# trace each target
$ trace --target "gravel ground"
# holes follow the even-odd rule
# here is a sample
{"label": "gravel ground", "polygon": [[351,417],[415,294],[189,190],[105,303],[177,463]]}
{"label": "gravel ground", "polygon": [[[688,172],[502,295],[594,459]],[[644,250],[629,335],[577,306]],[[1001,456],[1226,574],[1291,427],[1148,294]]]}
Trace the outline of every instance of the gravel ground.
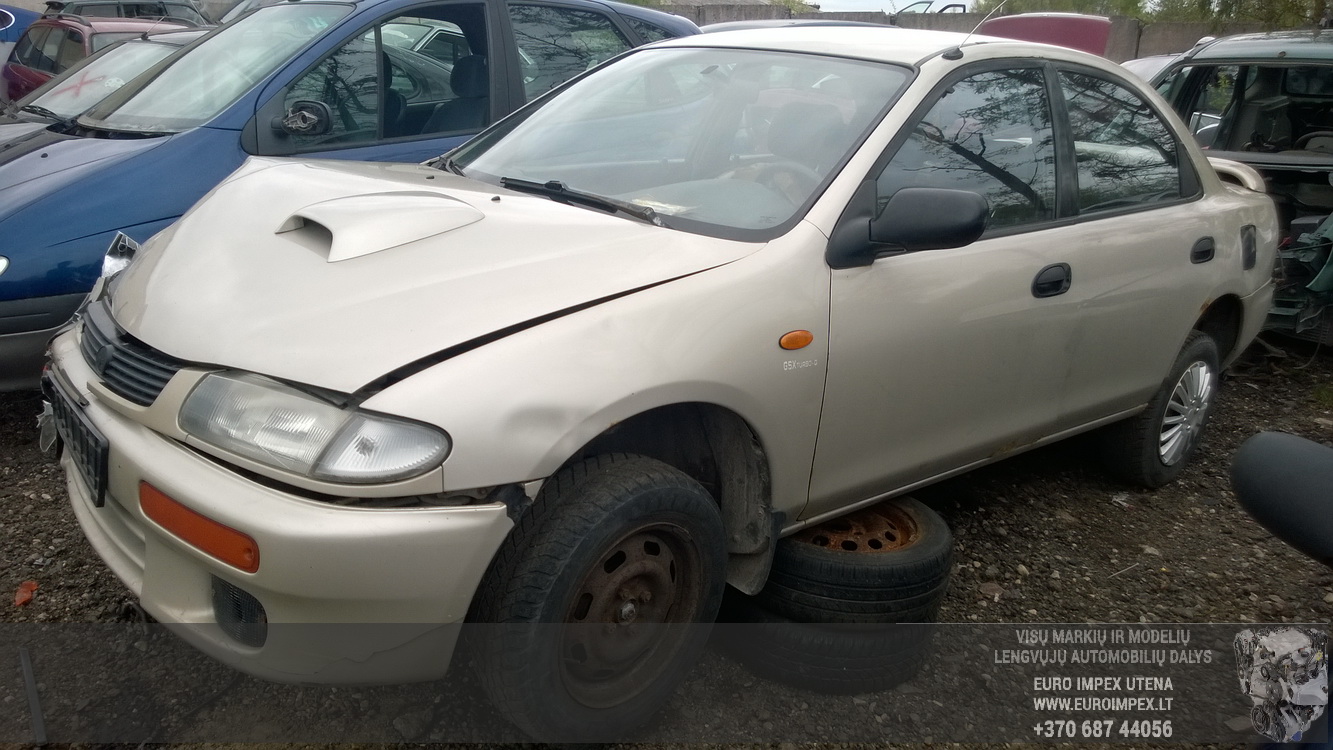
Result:
{"label": "gravel ground", "polygon": [[[1283,546],[1241,512],[1230,489],[1228,470],[1233,453],[1247,437],[1261,430],[1281,430],[1333,445],[1333,354],[1302,343],[1281,340],[1282,357],[1256,345],[1228,375],[1199,455],[1180,480],[1154,493],[1127,489],[1104,476],[1097,464],[1092,441],[1077,439],[983,469],[916,493],[948,519],[956,536],[956,574],[940,615],[943,622],[1147,623],[1326,622],[1333,620],[1333,573]],[[65,495],[61,471],[38,454],[34,427],[40,399],[31,394],[0,394],[0,629],[7,623],[124,623],[133,619],[132,600],[91,550],[76,526]],[[808,704],[784,688],[736,693],[727,713],[762,718],[784,711],[778,697]],[[706,674],[674,700],[667,714],[684,723],[713,714]],[[415,716],[419,731],[400,733],[407,739],[448,739],[439,732],[440,718]],[[716,671],[748,688],[755,683],[723,656],[709,654]],[[267,684],[244,678],[245,705],[264,703]],[[29,605],[14,606],[12,595],[26,579],[40,585]],[[694,742],[710,741],[710,730],[700,727],[681,735]],[[285,718],[288,728],[319,719],[298,712]],[[837,735],[836,720],[814,732],[826,730]],[[896,706],[912,714],[911,704]]]}

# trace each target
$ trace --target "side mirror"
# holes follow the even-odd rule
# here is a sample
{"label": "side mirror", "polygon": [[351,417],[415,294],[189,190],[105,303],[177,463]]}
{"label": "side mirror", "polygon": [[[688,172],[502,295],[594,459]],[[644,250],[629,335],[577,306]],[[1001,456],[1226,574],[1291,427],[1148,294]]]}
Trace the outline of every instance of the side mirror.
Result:
{"label": "side mirror", "polygon": [[878,192],[875,180],[867,179],[861,183],[833,229],[826,251],[826,263],[834,269],[868,266],[883,254],[960,247],[975,241],[984,230],[989,211],[988,203],[983,197],[970,191],[930,188],[903,188],[896,192],[880,211],[878,204]]}
{"label": "side mirror", "polygon": [[894,194],[877,217],[870,221],[870,241],[910,252],[961,247],[973,243],[984,232],[989,212],[988,202],[979,194],[963,190],[928,188],[903,188]]}
{"label": "side mirror", "polygon": [[312,100],[298,100],[292,104],[285,114],[274,122],[275,131],[289,135],[312,136],[319,136],[327,134],[332,130],[333,116],[331,109],[326,103]]}

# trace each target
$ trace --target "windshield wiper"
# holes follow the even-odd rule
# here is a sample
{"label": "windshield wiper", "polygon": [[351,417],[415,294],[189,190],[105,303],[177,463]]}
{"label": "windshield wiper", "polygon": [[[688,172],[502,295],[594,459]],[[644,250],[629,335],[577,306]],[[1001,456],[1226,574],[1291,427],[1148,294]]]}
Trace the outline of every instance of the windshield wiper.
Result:
{"label": "windshield wiper", "polygon": [[19,107],[18,111],[27,112],[55,121],[56,123],[65,124],[71,121],[73,117],[65,117],[49,109],[39,105],[33,104],[29,104]]}
{"label": "windshield wiper", "polygon": [[558,180],[538,182],[506,177],[500,177],[501,186],[518,191],[544,195],[563,202],[582,205],[614,213],[619,212],[652,224],[658,226],[663,226],[661,219],[654,209],[625,201],[570,189],[562,182]]}
{"label": "windshield wiper", "polygon": [[428,163],[429,165],[438,169],[445,170],[461,176],[465,176],[463,169],[454,159],[452,156],[445,154]]}

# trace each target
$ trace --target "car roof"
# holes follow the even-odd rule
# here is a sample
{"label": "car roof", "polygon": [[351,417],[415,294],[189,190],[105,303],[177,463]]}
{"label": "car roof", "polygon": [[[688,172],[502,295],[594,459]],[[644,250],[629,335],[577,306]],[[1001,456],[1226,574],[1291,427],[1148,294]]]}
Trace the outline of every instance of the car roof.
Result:
{"label": "car roof", "polygon": [[708,33],[736,30],[783,27],[824,26],[856,26],[883,27],[887,25],[863,21],[825,19],[789,18],[787,19],[757,19],[721,22],[709,24],[700,27],[701,31]]}
{"label": "car roof", "polygon": [[1333,60],[1333,31],[1283,31],[1266,33],[1244,34],[1222,38],[1200,46],[1189,56],[1191,60],[1201,61],[1225,59],[1266,59]]}
{"label": "car roof", "polygon": [[1044,55],[1061,48],[980,35],[890,27],[831,26],[798,26],[724,31],[660,42],[654,46],[706,46],[767,49],[859,58],[869,60],[912,65],[967,41],[970,46],[976,44],[1002,44],[1014,52]]}
{"label": "car roof", "polygon": [[125,32],[147,32],[155,29],[163,31],[185,29],[182,24],[155,19],[138,19],[95,17],[88,17],[65,13],[44,16],[33,23],[31,27],[44,26],[56,26],[68,28],[72,27],[90,30],[92,33]]}
{"label": "car roof", "polygon": [[178,46],[184,46],[212,31],[212,28],[191,28],[187,29],[157,32],[148,35],[148,40]]}

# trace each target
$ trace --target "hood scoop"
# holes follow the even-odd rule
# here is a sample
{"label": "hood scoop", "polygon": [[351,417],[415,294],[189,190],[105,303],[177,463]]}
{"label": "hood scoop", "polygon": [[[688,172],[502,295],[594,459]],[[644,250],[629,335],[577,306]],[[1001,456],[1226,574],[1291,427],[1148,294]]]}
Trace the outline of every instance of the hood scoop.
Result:
{"label": "hood scoop", "polygon": [[457,229],[481,220],[485,214],[465,202],[443,194],[424,191],[395,191],[342,197],[315,203],[295,211],[277,229],[275,234],[286,235],[304,246],[324,254],[330,263],[368,255]]}

